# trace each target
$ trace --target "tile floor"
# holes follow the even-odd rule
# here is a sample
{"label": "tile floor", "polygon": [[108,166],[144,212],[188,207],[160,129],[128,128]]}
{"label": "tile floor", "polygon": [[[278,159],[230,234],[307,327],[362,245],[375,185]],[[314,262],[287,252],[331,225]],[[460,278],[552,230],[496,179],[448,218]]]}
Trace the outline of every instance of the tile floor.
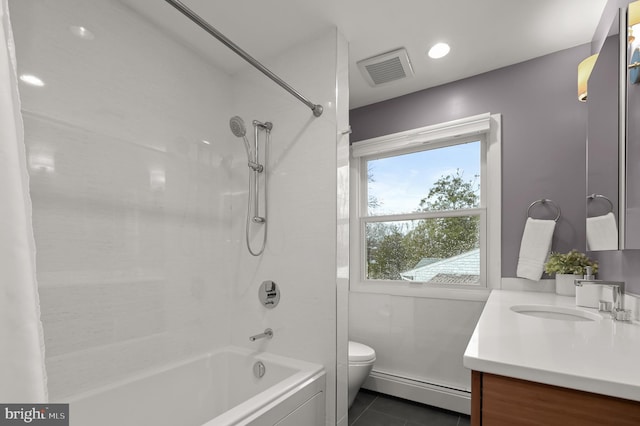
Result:
{"label": "tile floor", "polygon": [[349,426],[470,426],[470,416],[433,407],[362,389],[358,394],[354,403],[349,412]]}

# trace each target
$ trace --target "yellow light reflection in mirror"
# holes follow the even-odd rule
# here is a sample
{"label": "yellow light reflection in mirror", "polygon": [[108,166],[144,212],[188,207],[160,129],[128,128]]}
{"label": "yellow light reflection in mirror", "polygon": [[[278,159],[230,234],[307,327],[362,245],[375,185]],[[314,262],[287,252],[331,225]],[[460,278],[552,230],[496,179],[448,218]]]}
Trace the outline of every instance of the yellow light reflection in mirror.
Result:
{"label": "yellow light reflection in mirror", "polygon": [[579,101],[583,102],[587,102],[587,92],[588,80],[591,73],[594,67],[598,54],[594,54],[581,62],[578,66],[578,97]]}

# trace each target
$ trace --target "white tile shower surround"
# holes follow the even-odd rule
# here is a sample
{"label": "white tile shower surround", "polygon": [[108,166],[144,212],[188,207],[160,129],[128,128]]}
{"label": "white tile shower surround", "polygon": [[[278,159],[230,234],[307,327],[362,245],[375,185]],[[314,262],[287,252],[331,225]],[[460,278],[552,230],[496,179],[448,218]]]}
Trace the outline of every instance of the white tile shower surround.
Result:
{"label": "white tile shower surround", "polygon": [[348,315],[349,278],[349,205],[350,137],[346,131],[349,127],[348,45],[343,35],[338,32],[337,39],[337,87],[341,89],[336,92],[337,98],[336,105],[337,131],[338,137],[336,150],[337,166],[337,180],[336,184],[337,196],[337,227],[336,251],[337,283],[336,312],[337,334],[336,369],[337,373],[336,394],[336,426],[347,426],[348,398]]}
{"label": "white tile shower surround", "polygon": [[[205,145],[200,140],[225,140],[231,94],[229,77],[216,70],[117,2],[56,2],[12,1],[10,5],[16,41],[19,69],[40,75],[47,85],[42,89],[21,86],[34,212],[33,220],[37,247],[37,268],[47,351],[50,397],[56,401],[143,368],[230,341],[231,330],[221,329],[216,339],[206,338],[209,325],[224,321],[230,309],[226,302],[211,310],[218,299],[229,293],[229,271],[223,268],[228,214],[222,192],[227,189],[231,151],[227,144]],[[98,35],[94,41],[76,39],[67,29],[80,21]],[[110,24],[118,21],[117,32]]]}
{"label": "white tile shower surround", "polygon": [[[152,24],[117,1],[58,1],[10,0],[20,70],[40,74],[47,84],[42,90],[21,86],[30,167],[39,278],[51,397],[54,401],[150,366],[207,349],[232,343],[316,362],[335,369],[335,330],[337,149],[348,162],[348,138],[336,141],[336,70],[346,67],[346,42],[333,30],[315,40],[306,41],[275,58],[259,58],[275,72],[326,110],[320,119],[311,118],[309,110],[266,78],[251,70],[232,77],[220,72]],[[274,123],[269,186],[269,243],[261,259],[248,256],[244,243],[247,173],[242,146],[229,130],[228,119],[235,115]],[[283,297],[277,310],[266,311],[257,303],[256,290],[263,279],[273,279],[282,287]],[[81,23],[97,34],[93,42],[72,37],[67,27]],[[275,330],[275,339],[251,344],[246,338],[270,325]],[[335,383],[327,383],[328,413],[334,413]],[[340,124],[346,123],[346,109],[342,107]]]}
{"label": "white tile shower surround", "polygon": [[[268,347],[274,353],[324,364],[327,371],[327,424],[335,424],[336,352],[335,336],[336,324],[336,278],[337,152],[348,153],[348,139],[336,140],[337,131],[336,110],[336,68],[346,66],[346,43],[334,30],[313,40],[307,41],[264,63],[273,71],[312,100],[325,106],[322,118],[313,118],[308,109],[271,82],[265,82],[261,74],[251,69],[234,77],[233,113],[242,116],[246,123],[256,120],[273,122],[272,140],[269,150],[268,246],[261,258],[250,257],[245,247],[244,234],[244,221],[233,221],[234,249],[233,263],[237,282],[232,291],[235,332],[232,338],[232,344],[254,348]],[[282,293],[280,303],[275,310],[257,309],[257,286],[264,278],[277,281]],[[245,218],[246,196],[240,191],[247,186],[247,168],[242,168],[232,175],[233,186],[237,191],[232,198],[232,216]],[[250,343],[247,338],[268,326],[274,330],[275,336],[271,341]],[[337,46],[343,52],[337,64]],[[262,235],[256,235],[253,243],[256,247]],[[309,62],[309,52],[313,52],[313,61]]]}

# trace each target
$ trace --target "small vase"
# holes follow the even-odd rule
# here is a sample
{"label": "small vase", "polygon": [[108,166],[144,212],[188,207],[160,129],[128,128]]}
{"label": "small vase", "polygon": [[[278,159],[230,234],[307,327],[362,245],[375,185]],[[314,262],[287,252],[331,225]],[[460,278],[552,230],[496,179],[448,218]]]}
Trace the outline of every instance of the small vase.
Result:
{"label": "small vase", "polygon": [[556,294],[567,296],[575,296],[576,293],[574,280],[580,278],[580,275],[570,274],[556,274],[555,277],[556,290]]}

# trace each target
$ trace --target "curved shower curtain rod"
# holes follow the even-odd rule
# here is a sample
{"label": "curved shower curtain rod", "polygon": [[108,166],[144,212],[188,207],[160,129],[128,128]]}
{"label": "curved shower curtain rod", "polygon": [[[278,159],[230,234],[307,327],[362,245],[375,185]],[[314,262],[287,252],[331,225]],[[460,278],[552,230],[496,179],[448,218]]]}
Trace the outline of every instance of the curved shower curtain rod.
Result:
{"label": "curved shower curtain rod", "polygon": [[289,85],[272,72],[242,49],[213,27],[185,5],[180,0],[164,0],[179,11],[192,21],[217,39],[276,83],[306,105],[312,110],[315,117],[320,117],[323,112],[323,106],[313,103],[303,96]]}

